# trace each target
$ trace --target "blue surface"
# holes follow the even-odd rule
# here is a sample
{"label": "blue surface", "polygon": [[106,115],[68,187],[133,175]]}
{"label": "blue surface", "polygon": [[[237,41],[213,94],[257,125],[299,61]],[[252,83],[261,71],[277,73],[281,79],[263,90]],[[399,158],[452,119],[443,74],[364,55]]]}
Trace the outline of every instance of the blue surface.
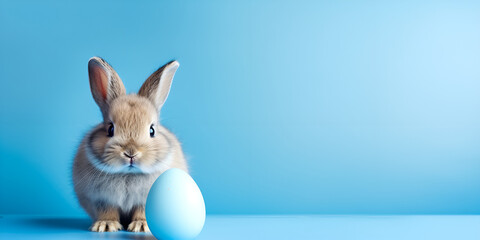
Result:
{"label": "blue surface", "polygon": [[[393,216],[389,215],[379,216],[319,215],[291,216],[234,216],[222,215],[216,216],[208,215],[204,231],[198,236],[197,240],[207,239],[212,240],[218,239],[243,240],[247,239],[256,240],[274,239],[278,240],[287,239],[311,240],[328,239],[348,240],[355,239],[359,240],[388,239],[423,240],[427,239],[444,240],[458,239],[467,240],[480,240],[480,215],[448,216],[437,215]],[[62,239],[137,239],[152,240],[156,239],[150,234],[122,232],[112,233],[94,233],[86,230],[90,223],[88,219],[76,218],[55,218],[4,216],[0,221],[0,239],[16,239],[20,240],[27,239],[47,239],[51,240]]]}
{"label": "blue surface", "polygon": [[109,1],[0,1],[0,82],[0,150],[1,154],[0,195],[0,214],[85,215],[75,200],[70,182],[70,167],[75,149],[84,133],[100,120],[100,113],[90,94],[87,76],[87,60],[94,55],[102,56],[115,67],[130,92],[136,91],[147,77],[158,67],[175,57],[181,63],[162,114],[163,123],[178,135],[190,160],[193,177],[204,194],[208,213],[235,213],[258,214],[289,213],[385,214],[396,213],[480,214],[480,29],[480,1],[274,1]]}

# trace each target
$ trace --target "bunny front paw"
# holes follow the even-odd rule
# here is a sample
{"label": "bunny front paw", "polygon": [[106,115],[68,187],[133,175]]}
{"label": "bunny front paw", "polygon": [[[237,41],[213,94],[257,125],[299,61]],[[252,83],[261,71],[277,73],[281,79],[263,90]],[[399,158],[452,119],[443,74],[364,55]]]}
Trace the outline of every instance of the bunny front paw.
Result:
{"label": "bunny front paw", "polygon": [[131,222],[128,227],[128,231],[135,232],[150,232],[150,231],[147,224],[146,220],[136,220]]}
{"label": "bunny front paw", "polygon": [[90,230],[96,232],[115,232],[122,229],[123,228],[121,224],[117,221],[105,220],[98,220],[91,226]]}

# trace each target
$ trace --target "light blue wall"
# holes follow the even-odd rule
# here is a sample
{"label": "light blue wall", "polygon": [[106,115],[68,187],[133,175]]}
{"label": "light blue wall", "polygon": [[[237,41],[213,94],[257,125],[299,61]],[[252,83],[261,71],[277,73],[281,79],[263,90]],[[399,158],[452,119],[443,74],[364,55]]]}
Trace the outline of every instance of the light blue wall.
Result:
{"label": "light blue wall", "polygon": [[181,64],[162,115],[163,123],[178,135],[191,162],[192,175],[202,189],[209,213],[321,213],[480,214],[480,3],[476,1],[401,1],[397,4],[378,1],[281,1],[154,1],[150,2],[128,1],[58,1],[1,1],[0,10],[0,113],[0,214],[28,214],[83,215],[75,200],[70,181],[70,166],[76,147],[85,132],[101,119],[100,113],[90,94],[87,75],[87,61],[92,55],[102,56],[115,67],[130,92],[136,91],[150,73],[169,60],[177,59]]}

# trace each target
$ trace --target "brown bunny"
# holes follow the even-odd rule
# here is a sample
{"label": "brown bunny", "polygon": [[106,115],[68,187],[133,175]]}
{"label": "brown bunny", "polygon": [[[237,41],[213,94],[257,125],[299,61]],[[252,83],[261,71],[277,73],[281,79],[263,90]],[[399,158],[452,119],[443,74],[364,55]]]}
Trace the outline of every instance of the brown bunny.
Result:
{"label": "brown bunny", "polygon": [[137,94],[127,94],[121,79],[109,64],[99,57],[92,57],[88,64],[91,92],[103,115],[103,122],[94,127],[84,138],[75,157],[73,167],[73,179],[75,192],[81,205],[95,222],[91,227],[92,231],[102,232],[106,231],[113,232],[123,228],[121,222],[129,225],[127,230],[135,232],[149,231],[145,217],[145,205],[148,192],[152,184],[161,173],[170,168],[179,168],[187,172],[187,165],[179,142],[173,134],[159,123],[159,112],[169,93],[173,77],[180,64],[176,61],[169,62],[151,75],[145,82]]}

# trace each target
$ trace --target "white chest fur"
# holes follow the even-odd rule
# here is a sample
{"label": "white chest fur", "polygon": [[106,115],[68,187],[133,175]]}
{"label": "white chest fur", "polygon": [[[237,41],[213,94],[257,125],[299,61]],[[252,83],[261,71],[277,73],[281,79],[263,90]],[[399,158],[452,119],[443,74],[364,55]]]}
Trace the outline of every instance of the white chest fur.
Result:
{"label": "white chest fur", "polygon": [[129,212],[134,206],[145,205],[148,192],[153,183],[159,174],[103,174],[101,173],[97,176],[89,180],[90,184],[88,184],[91,189],[88,193],[88,198],[93,202],[97,204],[106,204],[110,206],[117,206],[124,212]]}

